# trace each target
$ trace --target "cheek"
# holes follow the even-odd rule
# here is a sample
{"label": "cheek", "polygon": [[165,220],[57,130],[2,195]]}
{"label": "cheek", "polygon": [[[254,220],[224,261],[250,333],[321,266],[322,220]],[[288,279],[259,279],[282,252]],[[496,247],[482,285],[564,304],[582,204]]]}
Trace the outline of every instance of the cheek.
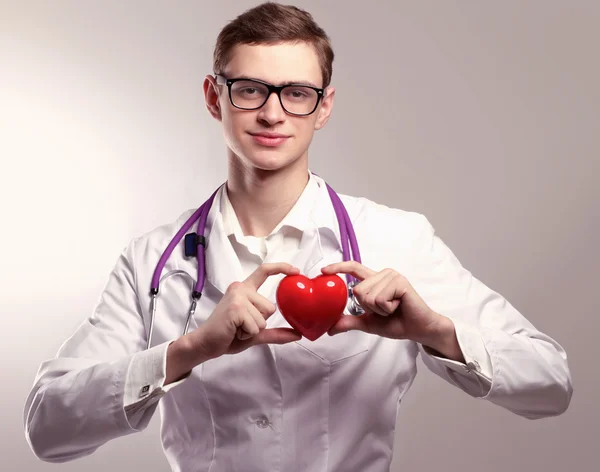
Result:
{"label": "cheek", "polygon": [[224,109],[222,112],[222,125],[226,141],[231,145],[235,145],[240,142],[240,139],[247,128],[247,118],[244,114],[233,111],[230,109]]}
{"label": "cheek", "polygon": [[296,136],[298,143],[304,147],[309,145],[313,137],[314,133],[315,119],[305,119],[295,123],[296,132]]}

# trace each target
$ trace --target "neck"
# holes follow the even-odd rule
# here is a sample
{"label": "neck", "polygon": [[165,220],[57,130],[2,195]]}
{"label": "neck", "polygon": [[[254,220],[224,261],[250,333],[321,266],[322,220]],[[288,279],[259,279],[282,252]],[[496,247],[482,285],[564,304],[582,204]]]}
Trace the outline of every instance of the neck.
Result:
{"label": "neck", "polygon": [[289,212],[304,190],[309,180],[307,158],[301,158],[284,168],[272,171],[259,169],[244,165],[239,158],[231,153],[229,158],[227,188],[228,195],[239,222],[244,235],[262,237],[270,234]]}

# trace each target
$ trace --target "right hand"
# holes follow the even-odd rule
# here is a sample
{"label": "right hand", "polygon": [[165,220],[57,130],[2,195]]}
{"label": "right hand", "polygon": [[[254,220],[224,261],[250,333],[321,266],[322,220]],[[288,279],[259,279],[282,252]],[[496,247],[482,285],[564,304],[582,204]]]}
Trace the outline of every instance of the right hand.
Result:
{"label": "right hand", "polygon": [[257,292],[261,285],[271,276],[279,274],[296,275],[300,273],[299,269],[287,263],[268,263],[260,265],[244,282],[235,282],[231,284],[211,315],[199,328],[189,334],[193,345],[193,350],[201,354],[202,359],[215,358],[225,354],[235,354],[257,344],[283,344],[300,340],[301,334],[290,328],[276,328],[266,329],[266,321],[276,310],[275,305]]}

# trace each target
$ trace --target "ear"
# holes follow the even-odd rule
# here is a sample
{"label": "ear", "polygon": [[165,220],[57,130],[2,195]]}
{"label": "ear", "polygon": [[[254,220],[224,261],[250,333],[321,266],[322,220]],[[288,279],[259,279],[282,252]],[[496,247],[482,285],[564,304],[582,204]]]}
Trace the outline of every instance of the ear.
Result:
{"label": "ear", "polygon": [[221,108],[219,100],[220,95],[219,92],[219,86],[213,76],[207,75],[204,81],[203,86],[204,93],[206,105],[207,109],[212,116],[219,121],[223,120],[222,119]]}
{"label": "ear", "polygon": [[335,89],[330,86],[324,92],[324,97],[322,100],[318,110],[318,115],[315,124],[315,130],[319,130],[324,127],[328,120],[331,114],[334,102]]}

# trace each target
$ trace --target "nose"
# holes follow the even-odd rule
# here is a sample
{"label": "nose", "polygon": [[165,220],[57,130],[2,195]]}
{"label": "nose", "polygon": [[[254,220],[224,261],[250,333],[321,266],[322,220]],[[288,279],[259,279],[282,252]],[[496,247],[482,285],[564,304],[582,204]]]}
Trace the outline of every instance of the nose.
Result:
{"label": "nose", "polygon": [[270,125],[276,124],[285,120],[286,113],[282,106],[276,93],[271,93],[263,107],[259,110],[258,119]]}

